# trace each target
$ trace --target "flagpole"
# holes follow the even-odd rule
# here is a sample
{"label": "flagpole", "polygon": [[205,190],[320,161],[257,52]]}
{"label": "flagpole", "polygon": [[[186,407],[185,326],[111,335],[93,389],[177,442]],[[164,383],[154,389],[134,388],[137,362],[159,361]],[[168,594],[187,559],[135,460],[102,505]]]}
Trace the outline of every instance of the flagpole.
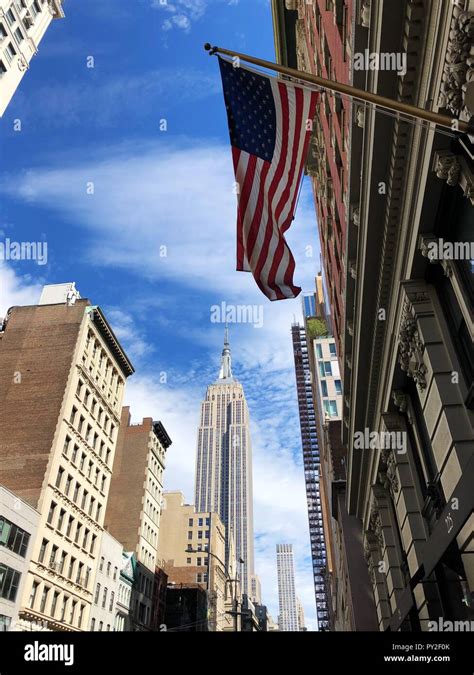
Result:
{"label": "flagpole", "polygon": [[471,135],[474,134],[474,117],[468,122],[450,116],[420,108],[416,106],[392,99],[345,84],[326,79],[315,75],[241,53],[210,45],[210,43],[205,43],[204,48],[210,55],[221,54],[242,60],[316,85],[329,90],[350,96],[386,109],[448,128],[452,131],[457,131]]}

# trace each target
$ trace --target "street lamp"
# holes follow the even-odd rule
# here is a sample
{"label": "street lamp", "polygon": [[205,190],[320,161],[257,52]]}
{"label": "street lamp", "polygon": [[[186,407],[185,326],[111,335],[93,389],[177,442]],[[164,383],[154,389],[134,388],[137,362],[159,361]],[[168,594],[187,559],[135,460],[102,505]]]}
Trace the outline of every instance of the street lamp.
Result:
{"label": "street lamp", "polygon": [[[184,550],[188,553],[206,553],[216,559],[223,566],[226,579],[226,583],[234,584],[232,587],[232,596],[233,612],[225,612],[234,615],[234,631],[237,632],[237,618],[238,614],[237,607],[236,583],[238,580],[237,578],[233,579],[230,575],[227,565],[214,553],[209,550],[205,551],[200,551],[189,547]],[[208,590],[210,590],[210,566],[208,566]],[[245,562],[240,556],[238,562],[243,565]]]}

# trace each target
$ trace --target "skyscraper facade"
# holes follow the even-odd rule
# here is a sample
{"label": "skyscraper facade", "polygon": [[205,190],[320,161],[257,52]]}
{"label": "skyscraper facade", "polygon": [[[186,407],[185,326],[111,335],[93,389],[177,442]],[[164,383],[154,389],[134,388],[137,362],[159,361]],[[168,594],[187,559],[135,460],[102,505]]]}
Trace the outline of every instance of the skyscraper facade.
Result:
{"label": "skyscraper facade", "polygon": [[38,47],[53,19],[64,18],[63,0],[0,0],[0,118],[5,111],[23,77],[29,68],[31,61],[38,51]]}
{"label": "skyscraper facade", "polygon": [[276,548],[277,560],[278,591],[279,601],[279,627],[280,631],[291,632],[295,632],[299,630],[297,603],[295,587],[294,562],[293,549],[291,544],[277,544]]}
{"label": "skyscraper facade", "polygon": [[234,538],[237,561],[244,560],[238,567],[243,593],[252,596],[251,580],[254,573],[252,459],[249,426],[249,413],[242,386],[232,374],[230,349],[227,329],[222,353],[221,367],[218,379],[208,387],[205,399],[202,403],[200,425],[198,431],[196,473],[195,484],[195,503],[197,511],[202,512],[214,511],[219,514],[226,528],[226,561],[228,561],[230,536]]}
{"label": "skyscraper facade", "polygon": [[308,509],[308,513],[316,604],[319,628],[325,630],[329,628],[329,618],[327,584],[327,562],[320,489],[320,461],[316,415],[313,396],[311,372],[308,353],[307,339],[305,328],[296,323],[292,327],[292,335],[301,433]]}

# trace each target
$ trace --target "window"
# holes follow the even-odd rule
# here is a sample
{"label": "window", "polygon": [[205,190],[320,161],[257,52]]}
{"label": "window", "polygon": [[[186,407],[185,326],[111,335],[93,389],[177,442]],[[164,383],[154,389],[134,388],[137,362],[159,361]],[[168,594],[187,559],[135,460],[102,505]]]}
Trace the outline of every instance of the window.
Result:
{"label": "window", "polygon": [[73,601],[71,607],[70,618],[69,623],[72,625],[74,622],[75,611],[77,603],[77,601]]}
{"label": "window", "polygon": [[84,564],[79,562],[76,575],[76,583],[80,585],[84,582],[83,581],[82,575]]}
{"label": "window", "polygon": [[55,510],[57,505],[55,502],[51,502],[50,508],[48,513],[47,522],[48,524],[52,524],[52,523],[54,516]]}
{"label": "window", "polygon": [[115,567],[114,566],[113,579],[116,580],[118,571],[118,569],[119,568]]}
{"label": "window", "polygon": [[196,575],[196,579],[198,583],[201,582],[202,576],[201,572]]}
{"label": "window", "polygon": [[78,627],[80,628],[82,625],[83,618],[85,605],[81,604],[78,618]]}
{"label": "window", "polygon": [[111,563],[110,560],[107,564],[107,576],[110,576],[111,567]]}
{"label": "window", "polygon": [[74,491],[73,500],[75,502],[77,502],[80,488],[80,484],[77,482],[76,482]]}
{"label": "window", "polygon": [[193,535],[192,531],[188,531],[188,540],[192,540]]}
{"label": "window", "polygon": [[335,394],[342,395],[342,387],[341,380],[337,379],[334,381],[336,392],[337,393]]}
{"label": "window", "polygon": [[337,402],[334,400],[326,400],[325,402],[324,400],[324,405],[325,411],[329,417],[336,417],[338,413],[337,410]]}
{"label": "window", "polygon": [[193,518],[189,518],[188,525],[189,527],[193,527]]}
{"label": "window", "polygon": [[0,59],[0,76],[7,72],[7,69],[4,63]]}
{"label": "window", "polygon": [[67,553],[66,552],[62,552],[59,566],[59,570],[60,574],[63,574],[64,570],[65,563],[67,555]]}
{"label": "window", "polygon": [[34,608],[34,606],[36,598],[37,591],[39,584],[38,582],[34,581],[32,585],[32,587],[29,598],[28,605],[30,608]]}
{"label": "window", "polygon": [[74,523],[74,519],[71,515],[68,520],[68,522],[66,532],[66,537],[70,537],[72,529],[73,523]]}
{"label": "window", "polygon": [[40,549],[38,557],[38,562],[43,562],[44,560],[46,548],[48,544],[48,540],[43,538]]}
{"label": "window", "polygon": [[85,529],[82,545],[83,549],[87,547],[87,543],[88,537],[90,532],[89,529]]}
{"label": "window", "polygon": [[8,520],[0,517],[0,545],[23,557],[25,557],[30,537],[29,533],[19,527]]}
{"label": "window", "polygon": [[94,600],[94,604],[97,605],[98,603],[100,592],[101,586],[99,582],[96,586],[96,590]]}
{"label": "window", "polygon": [[203,518],[199,518],[198,522],[199,526],[203,526]]}
{"label": "window", "polygon": [[105,558],[103,556],[100,558],[100,562],[99,571],[103,571],[104,564],[105,560]]}
{"label": "window", "polygon": [[8,34],[7,31],[2,23],[0,23],[0,39],[3,38],[7,37]]}
{"label": "window", "polygon": [[68,475],[65,486],[64,491],[66,496],[69,496],[70,488],[71,490],[72,481],[73,479],[71,475]]}
{"label": "window", "polygon": [[197,566],[201,566],[202,564],[202,559],[203,558],[199,557],[197,559]]}
{"label": "window", "polygon": [[65,619],[65,615],[67,606],[68,598],[69,600],[68,596],[64,596],[63,599],[61,611],[60,620],[62,623]]}
{"label": "window", "polygon": [[70,424],[73,425],[74,425],[76,416],[78,411],[76,407],[74,406],[73,406],[70,417]]}
{"label": "window", "polygon": [[56,591],[55,593],[54,591],[52,603],[50,611],[51,616],[54,618],[55,616],[57,605],[57,603],[60,593]]}
{"label": "window", "polygon": [[335,356],[337,355],[336,351],[336,347],[335,343],[330,343],[329,346],[330,354],[331,356]]}
{"label": "window", "polygon": [[46,586],[45,586],[42,593],[39,612],[44,613],[45,611],[46,605],[50,588]]}
{"label": "window", "polygon": [[79,451],[79,447],[75,444],[73,448],[73,451],[71,457],[71,461],[74,465],[76,463],[78,451]]}
{"label": "window", "polygon": [[63,448],[63,454],[68,455],[69,447],[70,441],[71,443],[71,438],[68,436],[66,436]]}
{"label": "window", "polygon": [[205,538],[208,539],[209,539],[210,533],[209,529],[208,531],[207,529],[205,532]]}
{"label": "window", "polygon": [[56,558],[58,551],[58,546],[52,546],[50,557],[49,566],[54,568],[54,567],[56,563]]}
{"label": "window", "polygon": [[114,599],[115,595],[114,592],[112,592],[110,598],[109,608],[109,612],[111,612],[113,609],[114,603]]}
{"label": "window", "polygon": [[90,553],[92,554],[94,553],[97,537],[96,535],[92,535],[91,546]]}
{"label": "window", "polygon": [[322,345],[320,344],[316,344],[316,350],[318,360],[323,358],[322,349]]}
{"label": "window", "polygon": [[107,597],[108,591],[107,587],[104,587],[102,601],[102,608],[105,608],[106,604]]}
{"label": "window", "polygon": [[62,481],[63,473],[64,475],[64,470],[61,466],[58,470],[57,476],[56,478],[55,487],[59,489],[61,485]]}
{"label": "window", "polygon": [[85,576],[84,583],[85,588],[88,588],[89,582],[90,581],[91,569],[90,567],[87,567]]}
{"label": "window", "polygon": [[103,621],[101,621],[99,622],[99,626],[98,630],[101,632],[103,629]]}
{"label": "window", "polygon": [[187,564],[191,564],[192,560],[189,556],[187,559]]}
{"label": "window", "polygon": [[321,385],[322,395],[323,397],[327,397],[328,395],[328,389],[326,380],[321,380]]}
{"label": "window", "polygon": [[75,565],[76,559],[73,557],[70,558],[70,559],[68,571],[68,578],[71,579],[72,579],[73,575],[74,563]]}
{"label": "window", "polygon": [[0,615],[0,632],[8,632],[10,628],[11,621],[10,617],[4,615]]}
{"label": "window", "polygon": [[92,633],[95,629],[95,622],[96,622],[95,618],[92,618],[91,623],[91,631]]}
{"label": "window", "polygon": [[198,539],[202,539],[203,537],[203,533],[202,531],[198,531]]}
{"label": "window", "polygon": [[79,468],[80,471],[83,471],[84,464],[86,459],[86,457],[85,453],[82,453]]}
{"label": "window", "polygon": [[86,502],[88,494],[88,493],[85,489],[83,492],[82,498],[81,507],[84,511]]}
{"label": "window", "polygon": [[74,541],[75,543],[79,543],[79,539],[81,534],[82,529],[82,525],[79,523],[78,523],[75,534]]}

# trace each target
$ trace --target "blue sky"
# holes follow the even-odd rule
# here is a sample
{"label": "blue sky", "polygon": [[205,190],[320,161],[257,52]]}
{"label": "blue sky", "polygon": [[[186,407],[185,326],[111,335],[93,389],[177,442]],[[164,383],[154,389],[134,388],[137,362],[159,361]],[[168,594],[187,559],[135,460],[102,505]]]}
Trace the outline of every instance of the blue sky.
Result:
{"label": "blue sky", "polygon": [[[266,0],[123,0],[65,0],[66,19],[54,22],[0,123],[0,230],[2,239],[47,242],[48,264],[21,261],[0,265],[0,316],[13,304],[37,303],[41,284],[75,281],[80,293],[102,307],[135,364],[136,373],[127,385],[126,403],[131,405],[134,422],[147,415],[162,420],[173,439],[166,474],[166,489],[181,489],[192,502],[196,435],[201,399],[218,372],[224,325],[211,322],[211,307],[222,303],[255,306],[264,318],[262,327],[241,323],[229,326],[234,370],[244,386],[252,418],[256,567],[262,581],[263,597],[275,619],[278,613],[275,543],[294,544],[297,570],[296,583],[310,629],[316,627],[302,461],[290,333],[292,317],[301,318],[300,299],[270,303],[255,286],[252,275],[235,272],[235,201],[231,159],[217,61],[202,50],[206,41],[274,60],[270,3]],[[320,257],[316,223],[309,185],[304,184],[297,216],[288,238],[297,263],[295,281],[306,290],[313,290]],[[14,130],[16,119],[21,122],[21,131]]]}

